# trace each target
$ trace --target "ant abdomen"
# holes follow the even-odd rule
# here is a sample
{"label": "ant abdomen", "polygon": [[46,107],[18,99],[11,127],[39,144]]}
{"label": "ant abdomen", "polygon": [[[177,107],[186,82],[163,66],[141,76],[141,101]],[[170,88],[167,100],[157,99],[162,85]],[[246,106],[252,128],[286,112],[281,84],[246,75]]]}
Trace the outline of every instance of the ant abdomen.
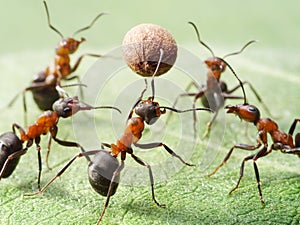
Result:
{"label": "ant abdomen", "polygon": [[[3,168],[5,163],[9,156],[18,151],[22,150],[22,144],[19,138],[12,132],[7,132],[1,135],[0,136],[0,172]],[[19,161],[20,157],[20,156],[11,160],[6,167],[6,168],[2,176],[2,178],[6,178],[10,176],[15,169]]]}
{"label": "ant abdomen", "polygon": [[[57,90],[55,85],[49,85],[47,86],[43,85],[43,87],[39,88],[33,88],[31,89],[33,96],[33,98],[40,110],[44,111],[47,110],[52,110],[52,106],[54,102],[60,98],[60,96]],[[40,71],[34,78],[33,83],[32,81],[32,86],[37,86],[40,84],[44,84],[46,81],[47,75],[44,71]]]}
{"label": "ant abdomen", "polygon": [[[94,157],[89,164],[88,169],[88,173],[89,181],[94,190],[98,193],[103,196],[107,196],[108,192],[114,172],[116,171],[119,166],[119,161],[108,152],[106,151],[99,151]],[[112,191],[110,195],[110,196],[114,195],[117,189],[119,183],[120,175],[118,175],[115,180],[116,181],[112,183]]]}

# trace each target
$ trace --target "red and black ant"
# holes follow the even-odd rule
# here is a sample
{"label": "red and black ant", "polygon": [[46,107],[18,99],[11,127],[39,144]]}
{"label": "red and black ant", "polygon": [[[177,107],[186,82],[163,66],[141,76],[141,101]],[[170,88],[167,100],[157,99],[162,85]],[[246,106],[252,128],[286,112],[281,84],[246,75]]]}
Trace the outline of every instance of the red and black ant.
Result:
{"label": "red and black ant", "polygon": [[[12,143],[10,146],[3,150],[1,149],[2,152],[0,156],[1,167],[0,168],[0,178],[9,176],[16,166],[18,162],[20,156],[26,153],[29,147],[30,147],[35,143],[36,145],[38,156],[39,173],[38,174],[38,188],[40,191],[40,180],[42,168],[42,165],[40,149],[40,143],[41,135],[45,135],[48,133],[51,135],[48,142],[48,146],[46,158],[46,164],[49,169],[48,160],[50,151],[51,139],[53,139],[59,144],[63,146],[72,147],[76,147],[80,148],[83,153],[85,151],[81,145],[75,142],[65,141],[57,138],[58,127],[57,126],[60,117],[65,118],[70,117],[79,111],[96,109],[105,108],[114,109],[120,112],[118,108],[110,106],[102,106],[94,107],[87,104],[78,100],[77,96],[71,97],[61,98],[53,104],[53,111],[49,110],[45,111],[40,115],[35,123],[27,127],[26,131],[19,125],[15,123],[12,126],[14,132],[15,134],[15,129],[18,129],[20,133],[20,139],[16,139],[15,135],[10,134],[10,133],[5,136],[1,136],[3,140],[7,136],[6,141],[2,141],[3,144]],[[26,147],[22,149],[22,144],[26,141]],[[0,140],[1,143],[1,137]]]}
{"label": "red and black ant", "polygon": [[[78,49],[79,45],[85,41],[85,37],[78,40],[74,39],[73,36],[92,27],[95,22],[103,15],[106,13],[101,13],[95,17],[89,25],[82,28],[78,30],[73,33],[72,37],[68,38],[64,38],[61,32],[58,30],[51,24],[49,12],[46,1],[43,1],[45,8],[47,16],[48,26],[60,36],[61,40],[57,46],[55,50],[55,56],[52,64],[50,65],[44,70],[38,73],[34,78],[30,86],[29,86],[23,90],[12,99],[8,106],[12,105],[20,94],[23,94],[23,102],[24,112],[26,113],[27,109],[26,105],[25,94],[26,91],[31,91],[33,95],[34,100],[38,106],[42,110],[51,110],[53,103],[61,97],[63,97],[65,93],[62,87],[72,85],[61,85],[61,80],[66,80],[79,79],[78,76],[69,77],[69,75],[76,71],[82,60],[84,56],[98,57],[102,56],[98,54],[91,54],[89,53],[81,55],[77,60],[73,66],[70,65],[70,55],[74,53]],[[26,122],[26,116],[25,119]]]}
{"label": "red and black ant", "polygon": [[[152,95],[147,100],[143,100],[143,96],[147,88],[147,80],[145,79],[146,86],[137,101],[132,108],[127,119],[127,124],[123,135],[118,139],[116,144],[102,143],[102,146],[110,148],[112,150],[108,152],[102,150],[90,151],[80,153],[75,156],[38,192],[30,195],[34,195],[43,193],[47,187],[67,169],[74,161],[77,158],[90,155],[96,155],[90,162],[88,172],[90,183],[97,192],[106,197],[105,205],[99,218],[97,224],[100,223],[108,206],[111,197],[116,191],[120,174],[125,165],[124,162],[128,153],[138,164],[146,167],[148,169],[151,184],[152,198],[157,206],[164,207],[165,205],[158,202],[155,197],[154,186],[154,180],[151,167],[149,164],[137,156],[133,152],[132,145],[142,149],[151,149],[157,147],[162,147],[171,155],[179,159],[184,164],[188,166],[195,166],[192,164],[187,162],[164,143],[160,142],[145,144],[139,144],[138,142],[141,138],[144,130],[145,124],[152,125],[168,110],[178,113],[181,113],[193,111],[203,110],[211,112],[211,109],[207,108],[197,108],[185,110],[180,110],[165,106],[160,106],[159,103],[154,101],[155,92],[154,85],[154,77],[157,72],[164,52],[161,49],[161,54],[155,71],[152,77],[151,85],[152,89]],[[121,154],[121,164],[119,164],[116,157]],[[137,116],[133,117],[134,111]]]}
{"label": "red and black ant", "polygon": [[[224,101],[227,99],[245,99],[245,92],[243,86],[243,85],[247,84],[253,92],[257,99],[262,104],[266,111],[270,114],[268,109],[265,105],[261,98],[256,91],[251,83],[244,81],[242,83],[235,73],[232,68],[224,59],[230,56],[239,54],[243,52],[245,48],[256,41],[252,40],[245,44],[239,51],[228,54],[222,57],[217,57],[208,45],[203,42],[200,38],[199,32],[195,24],[191,22],[189,22],[195,30],[199,43],[209,50],[212,56],[204,61],[208,69],[206,85],[199,86],[196,82],[191,82],[186,89],[187,92],[179,95],[174,102],[173,107],[175,107],[180,97],[190,96],[194,97],[193,104],[194,109],[195,105],[198,99],[202,99],[201,100],[203,106],[211,108],[214,112],[212,119],[208,122],[206,130],[202,138],[208,136],[212,125],[216,118],[220,109],[224,106]],[[220,81],[221,75],[225,70],[227,66],[230,69],[238,80],[239,84],[231,89],[228,89],[227,85],[224,81]],[[244,96],[237,96],[231,94],[240,88],[242,88],[243,94]],[[196,135],[196,124],[197,118],[194,112],[194,132]],[[193,85],[199,90],[195,92],[188,92]]]}
{"label": "red and black ant", "polygon": [[[229,105],[224,108],[228,109],[227,113],[232,113],[238,116],[240,119],[255,125],[258,131],[257,136],[257,145],[237,144],[232,147],[225,157],[221,164],[211,173],[207,176],[213,176],[227,161],[230,157],[234,149],[236,148],[249,151],[253,151],[257,149],[261,146],[263,146],[261,150],[254,154],[248,156],[243,159],[240,169],[240,176],[238,181],[236,185],[230,192],[230,194],[237,189],[243,176],[245,162],[249,160],[253,160],[254,170],[257,182],[257,185],[261,202],[264,204],[263,196],[262,195],[261,186],[258,168],[256,162],[258,159],[267,155],[273,151],[271,150],[280,150],[282,153],[298,155],[300,158],[300,133],[296,133],[294,141],[293,139],[293,135],[296,125],[300,120],[300,119],[295,119],[290,128],[288,134],[278,129],[277,123],[269,118],[261,118],[259,109],[253,105],[247,104],[241,104],[234,106]],[[269,148],[268,146],[268,141],[267,137],[268,133],[271,136],[273,143]]]}

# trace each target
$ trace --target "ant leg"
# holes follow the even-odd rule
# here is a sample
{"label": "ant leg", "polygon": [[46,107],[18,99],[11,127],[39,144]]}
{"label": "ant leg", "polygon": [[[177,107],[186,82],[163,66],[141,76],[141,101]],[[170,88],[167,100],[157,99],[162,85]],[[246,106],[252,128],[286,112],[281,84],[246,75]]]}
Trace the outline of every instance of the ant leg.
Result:
{"label": "ant leg", "polygon": [[27,126],[27,121],[28,123],[27,118],[27,108],[26,97],[26,93],[25,95],[26,91],[25,90],[22,94],[23,98],[23,104],[24,116],[23,120],[24,118],[24,125]]}
{"label": "ant leg", "polygon": [[3,166],[0,172],[0,181],[1,179],[4,175],[8,165],[9,165],[10,161],[14,160],[14,159],[19,157],[27,152],[28,148],[24,148],[24,149],[18,151],[8,156],[8,157],[3,165]]}
{"label": "ant leg", "polygon": [[49,161],[47,160],[49,160],[50,150],[51,142],[52,138],[50,134],[48,137],[48,140],[47,150],[46,159],[46,165],[49,170],[53,170],[52,169],[49,165]]}
{"label": "ant leg", "polygon": [[99,58],[103,56],[102,55],[96,54],[87,53],[82,55],[77,59],[77,60],[74,65],[72,69],[71,68],[71,73],[72,73],[77,70],[77,69],[81,62],[83,58],[83,57],[88,56],[95,57]]}
{"label": "ant leg", "polygon": [[105,204],[101,214],[97,222],[97,224],[100,224],[101,221],[107,208],[109,204],[110,199],[113,189],[113,185],[120,172],[123,170],[124,166],[124,160],[121,160],[121,165],[114,171],[110,184],[107,195]]}
{"label": "ant leg", "polygon": [[190,83],[186,88],[185,91],[187,92],[192,88],[190,87],[194,87],[199,90],[202,88],[194,81],[193,81],[191,82]]}
{"label": "ant leg", "polygon": [[42,163],[41,154],[40,152],[41,148],[39,144],[40,142],[40,136],[39,136],[35,138],[36,147],[38,156],[38,168],[39,166],[38,175],[38,190],[40,190],[40,183],[42,168]]}
{"label": "ant leg", "polygon": [[293,135],[294,131],[296,127],[296,125],[300,120],[300,119],[294,119],[294,121],[291,126],[288,133],[291,135]]}
{"label": "ant leg", "polygon": [[165,207],[165,204],[161,204],[157,201],[155,197],[154,186],[154,180],[152,170],[150,165],[138,157],[136,156],[132,153],[131,154],[131,155],[136,162],[143,166],[147,167],[147,168],[149,172],[150,181],[151,185],[152,194],[152,198],[156,205],[160,207]]}
{"label": "ant leg", "polygon": [[[68,77],[64,78],[64,80],[68,81],[76,79],[77,80],[77,84],[72,84],[72,86],[76,86],[75,85],[79,86],[80,98],[83,99],[84,99],[84,97],[83,86],[87,86],[83,84],[82,84],[79,76],[78,75],[74,75],[76,76]],[[59,87],[61,88],[65,87],[69,87],[71,85],[62,85],[58,84]]]}
{"label": "ant leg", "polygon": [[[197,111],[193,110],[193,123],[194,135],[194,139],[196,139],[197,133],[197,126],[196,128],[197,121],[197,117],[196,112]],[[193,101],[193,105],[192,108],[195,109],[196,107],[196,103],[197,99],[201,97],[204,93],[205,92],[200,92],[196,94]]]}
{"label": "ant leg", "polygon": [[261,189],[261,184],[260,180],[259,171],[255,160],[254,159],[253,164],[255,173],[257,182],[257,185],[259,192],[261,203],[264,204],[264,202]]}
{"label": "ant leg", "polygon": [[140,148],[143,149],[151,149],[156,147],[160,147],[163,146],[166,151],[173,156],[177,158],[184,164],[188,166],[195,166],[194,164],[188,163],[184,161],[181,157],[181,156],[178,155],[171,149],[166,145],[164,143],[158,142],[156,143],[152,143],[144,144],[134,143],[135,146]]}
{"label": "ant leg", "polygon": [[106,147],[111,148],[111,144],[106,143],[102,142],[101,141],[101,146],[102,146]]}
{"label": "ant leg", "polygon": [[251,159],[254,159],[252,158],[256,155],[254,154],[252,155],[251,155],[243,159],[240,169],[240,174],[239,179],[236,185],[229,193],[229,195],[233,193],[234,191],[238,189],[240,183],[243,176],[244,170],[244,166],[245,162]]}
{"label": "ant leg", "polygon": [[[203,94],[205,90],[204,88],[199,86],[196,82],[192,81],[187,87],[185,90],[186,93],[181,94],[178,96],[177,97],[174,102],[172,108],[176,108],[175,107],[178,101],[181,97],[184,97],[195,96],[200,92],[203,92]],[[188,92],[193,85],[195,87],[200,91],[196,93],[192,93]],[[166,123],[167,125],[171,117],[172,113],[171,111],[170,113],[166,120]]]}
{"label": "ant leg", "polygon": [[214,113],[214,114],[211,120],[208,122],[206,130],[202,137],[203,139],[208,135],[209,135],[211,127],[216,118],[217,118],[219,110],[216,110]]}
{"label": "ant leg", "polygon": [[222,164],[220,164],[215,168],[213,172],[207,175],[209,177],[215,174],[221,167],[225,165],[227,161],[230,157],[234,149],[236,148],[244,150],[252,151],[255,150],[261,146],[261,145],[259,142],[257,145],[253,145],[239,144],[234,145],[229,151],[221,163]]}
{"label": "ant leg", "polygon": [[133,112],[135,108],[142,99],[144,94],[146,91],[148,87],[148,84],[146,79],[144,80],[145,82],[145,87],[142,91],[140,96],[135,103],[131,109],[127,118],[126,124],[132,117],[133,113]]}
{"label": "ant leg", "polygon": [[[79,144],[75,142],[65,141],[61,140],[56,137],[57,131],[58,129],[56,125],[55,128],[54,126],[50,132],[51,132],[51,137],[59,144],[63,146],[70,147],[75,147],[80,148],[80,149],[82,153],[86,152],[83,147]],[[92,160],[87,156],[89,155],[85,156],[85,157],[89,163]],[[49,150],[50,152],[50,149]]]}
{"label": "ant leg", "polygon": [[[180,94],[175,100],[172,106],[172,108],[175,108],[179,99],[179,98],[184,97],[192,97],[197,95],[199,93],[182,93],[184,94]],[[168,116],[166,120],[166,123],[167,125],[173,113],[172,111],[171,111]]]}
{"label": "ant leg", "polygon": [[[79,144],[75,142],[65,141],[59,139],[55,137],[51,137],[59,144],[67,147],[75,147],[80,148],[80,149],[82,153],[86,152],[83,147]],[[92,160],[87,156],[85,156],[88,161],[90,162]]]}
{"label": "ant leg", "polygon": [[51,180],[47,182],[45,186],[37,192],[30,194],[25,194],[25,196],[32,196],[40,194],[44,192],[48,187],[51,183],[52,183],[65,172],[65,171],[75,160],[76,159],[84,156],[85,157],[89,156],[90,155],[94,155],[98,153],[99,151],[100,150],[96,150],[92,151],[89,151],[81,153],[79,153],[76,155],[60,170],[59,171]]}
{"label": "ant leg", "polygon": [[245,162],[251,159],[253,160],[254,169],[257,182],[257,186],[259,191],[260,199],[263,205],[264,203],[264,201],[262,195],[260,178],[258,168],[256,162],[256,160],[269,154],[269,152],[270,154],[272,149],[271,148],[268,152],[266,147],[263,147],[258,153],[251,155],[243,159],[243,161],[240,168],[240,176],[238,181],[235,187],[231,190],[229,194],[231,194],[236,190],[238,189],[240,182],[243,176],[244,168],[244,166]]}
{"label": "ant leg", "polygon": [[282,149],[281,151],[282,153],[291,154],[295,154],[299,156],[300,158],[300,147],[296,147],[298,148],[286,149]]}
{"label": "ant leg", "polygon": [[15,128],[18,129],[21,137],[20,136],[21,141],[25,135],[26,137],[26,132],[25,131],[21,126],[16,123],[13,123],[12,125],[12,129],[14,133],[16,133]]}
{"label": "ant leg", "polygon": [[24,125],[27,126],[27,109],[26,98],[26,94],[25,94],[27,90],[25,89],[15,95],[13,99],[9,102],[7,106],[8,108],[12,106],[15,102],[19,96],[20,95],[22,95],[23,102],[24,118],[23,117],[24,121]]}

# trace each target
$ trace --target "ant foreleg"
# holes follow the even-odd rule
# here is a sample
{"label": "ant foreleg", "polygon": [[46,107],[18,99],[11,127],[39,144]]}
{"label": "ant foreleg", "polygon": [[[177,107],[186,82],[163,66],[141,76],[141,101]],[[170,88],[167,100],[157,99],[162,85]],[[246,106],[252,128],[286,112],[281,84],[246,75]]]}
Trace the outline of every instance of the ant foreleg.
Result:
{"label": "ant foreleg", "polygon": [[165,207],[165,204],[161,204],[157,201],[155,197],[154,186],[154,180],[152,170],[150,165],[138,157],[136,156],[132,153],[131,154],[131,155],[136,162],[143,166],[147,167],[147,168],[149,172],[150,181],[151,185],[152,194],[152,198],[156,205],[160,207]]}
{"label": "ant foreleg", "polygon": [[261,146],[261,145],[259,142],[257,145],[253,145],[239,144],[234,145],[229,151],[221,163],[222,164],[220,164],[215,168],[213,172],[207,175],[209,177],[215,174],[221,167],[225,165],[227,161],[230,157],[234,149],[236,148],[244,150],[252,151],[255,150]]}
{"label": "ant foreleg", "polygon": [[[63,146],[70,147],[75,147],[80,148],[80,149],[82,153],[86,152],[83,147],[79,144],[75,142],[65,141],[61,140],[56,137],[57,132],[57,128],[56,126],[52,128],[51,133],[51,137],[59,144]],[[84,157],[90,162],[92,160],[87,156]],[[50,149],[49,150],[50,152]]]}
{"label": "ant foreleg", "polygon": [[22,139],[22,137],[26,135],[26,133],[24,129],[19,125],[17,123],[13,123],[12,128],[12,129],[15,134],[15,128],[18,129],[21,137],[20,139]]}
{"label": "ant foreleg", "polygon": [[99,58],[104,56],[97,54],[93,54],[87,53],[82,55],[77,59],[77,60],[74,65],[70,72],[71,73],[72,73],[77,70],[77,69],[81,62],[83,58],[83,57],[88,56],[95,57]]}
{"label": "ant foreleg", "polygon": [[163,146],[166,151],[173,156],[177,158],[184,164],[188,166],[195,166],[194,164],[188,163],[184,161],[181,157],[181,156],[178,155],[171,149],[166,145],[164,143],[158,142],[156,143],[152,143],[144,144],[134,143],[135,146],[140,148],[143,149],[151,149],[156,147],[160,147]]}
{"label": "ant foreleg", "polygon": [[132,118],[133,112],[136,107],[141,100],[142,100],[143,96],[146,91],[148,87],[148,84],[146,79],[144,80],[145,82],[145,87],[142,91],[141,94],[131,109],[127,118],[126,122]]}

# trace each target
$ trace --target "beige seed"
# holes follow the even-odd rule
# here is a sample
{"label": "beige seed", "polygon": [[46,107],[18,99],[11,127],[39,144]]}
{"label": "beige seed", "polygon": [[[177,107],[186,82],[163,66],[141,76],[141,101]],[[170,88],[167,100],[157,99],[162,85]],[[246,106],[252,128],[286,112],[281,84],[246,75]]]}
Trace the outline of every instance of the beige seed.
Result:
{"label": "beige seed", "polygon": [[152,76],[157,66],[158,61],[160,56],[160,49],[164,50],[163,51],[163,57],[156,76],[162,75],[168,71],[174,64],[176,60],[177,54],[177,46],[175,41],[171,34],[165,29],[158,25],[152,24],[141,24],[134,27],[127,32],[123,40],[122,48],[123,52],[123,56],[126,62],[131,69],[138,74],[147,77]]}

